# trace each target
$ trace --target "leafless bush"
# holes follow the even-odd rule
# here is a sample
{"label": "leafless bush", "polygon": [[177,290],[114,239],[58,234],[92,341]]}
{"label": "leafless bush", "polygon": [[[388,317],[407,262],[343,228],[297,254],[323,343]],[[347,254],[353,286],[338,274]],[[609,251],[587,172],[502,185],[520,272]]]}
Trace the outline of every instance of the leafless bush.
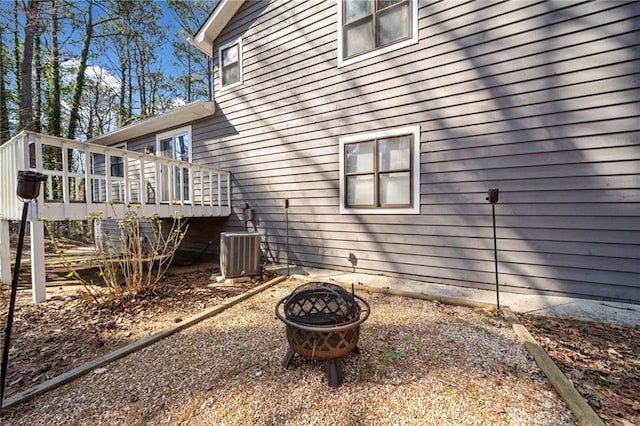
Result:
{"label": "leafless bush", "polygon": [[[155,289],[159,285],[187,231],[187,225],[179,215],[174,215],[168,232],[164,232],[162,219],[156,215],[144,217],[149,223],[149,231],[143,232],[139,212],[140,205],[128,205],[124,217],[119,218],[113,209],[118,234],[115,242],[108,231],[103,234],[101,241],[97,244],[96,259],[99,270],[100,283],[96,283],[82,275],[65,256],[53,232],[48,233],[63,263],[69,270],[67,277],[76,279],[82,283],[88,295],[95,303],[102,305],[109,303],[122,304],[139,294]],[[94,228],[102,232],[103,212],[98,211],[87,218],[94,224]],[[49,227],[49,222],[45,220],[45,224]]]}

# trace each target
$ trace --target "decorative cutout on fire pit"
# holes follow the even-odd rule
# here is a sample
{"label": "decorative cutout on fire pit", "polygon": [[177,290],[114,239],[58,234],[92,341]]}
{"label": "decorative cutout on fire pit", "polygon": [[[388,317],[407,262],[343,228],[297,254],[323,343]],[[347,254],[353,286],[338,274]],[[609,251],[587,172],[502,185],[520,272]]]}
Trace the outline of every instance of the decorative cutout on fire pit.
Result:
{"label": "decorative cutout on fire pit", "polygon": [[300,323],[321,325],[336,324],[344,323],[358,317],[360,313],[360,308],[356,301],[355,296],[348,292],[338,285],[328,283],[312,282],[296,288],[288,298],[284,306],[286,318]]}
{"label": "decorative cutout on fire pit", "polygon": [[[369,304],[363,299],[334,284],[321,282],[312,282],[298,287],[290,295],[278,302],[275,309],[277,317],[286,324],[286,334],[289,345],[288,351],[283,361],[283,367],[287,368],[296,352],[308,359],[323,361],[330,387],[339,387],[343,381],[341,359],[350,352],[358,352],[357,344],[359,337],[360,326],[369,316]],[[279,311],[282,305],[285,316]],[[366,308],[361,308],[360,303]]]}

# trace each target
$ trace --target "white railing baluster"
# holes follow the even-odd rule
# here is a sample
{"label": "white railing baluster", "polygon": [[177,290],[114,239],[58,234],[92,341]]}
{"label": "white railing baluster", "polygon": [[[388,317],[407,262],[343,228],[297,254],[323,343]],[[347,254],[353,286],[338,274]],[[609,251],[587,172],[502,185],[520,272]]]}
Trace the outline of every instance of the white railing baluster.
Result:
{"label": "white railing baluster", "polygon": [[[20,207],[15,199],[15,189],[17,182],[17,171],[31,169],[47,175],[46,190],[41,191],[42,201],[46,192],[46,203],[39,203],[40,215],[55,220],[71,218],[79,220],[87,216],[77,217],[81,212],[94,211],[104,207],[98,205],[112,201],[130,203],[135,200],[143,204],[156,205],[146,212],[166,213],[171,211],[161,205],[176,205],[183,215],[214,215],[227,214],[231,203],[231,189],[230,174],[217,168],[136,152],[55,137],[40,135],[30,132],[23,132],[0,147],[0,217],[9,217],[13,220],[19,220]],[[59,149],[62,156],[62,170],[43,170],[43,145]],[[62,179],[62,196],[60,201],[66,204],[83,200],[87,206],[62,206],[54,200],[52,190],[58,179]],[[111,156],[123,157],[124,175],[114,176],[111,169]],[[75,157],[71,158],[77,152],[82,171],[74,170]],[[139,178],[133,175],[130,169],[135,169],[139,163]],[[137,197],[135,187],[139,185]]]}
{"label": "white railing baluster", "polygon": [[124,200],[125,205],[131,203],[131,191],[129,177],[129,166],[128,168],[129,161],[129,157],[124,155],[123,160],[123,164],[124,170],[123,174],[124,182]]}
{"label": "white railing baluster", "polygon": [[84,178],[85,180],[85,203],[93,203],[93,182],[91,177],[92,163],[92,158],[89,147],[85,146],[84,150],[85,170]]}
{"label": "white railing baluster", "polygon": [[213,195],[213,173],[209,171],[208,173],[209,179],[209,203],[208,205],[212,207],[214,206],[213,201],[214,200]]}
{"label": "white railing baluster", "polygon": [[162,187],[164,183],[160,181],[161,173],[160,174],[160,169],[161,165],[159,161],[155,161],[155,182],[154,180],[155,187],[155,203],[157,207],[159,205],[163,194],[162,193]]}
{"label": "white railing baluster", "polygon": [[69,167],[67,146],[66,142],[62,142],[61,146],[62,160],[62,174],[63,186],[63,201],[66,207],[70,203],[69,191],[69,175],[68,171]]}
{"label": "white railing baluster", "polygon": [[148,194],[146,194],[145,177],[145,164],[144,157],[140,156],[139,159],[140,174],[139,183],[139,193],[138,200],[141,205],[148,203]]}

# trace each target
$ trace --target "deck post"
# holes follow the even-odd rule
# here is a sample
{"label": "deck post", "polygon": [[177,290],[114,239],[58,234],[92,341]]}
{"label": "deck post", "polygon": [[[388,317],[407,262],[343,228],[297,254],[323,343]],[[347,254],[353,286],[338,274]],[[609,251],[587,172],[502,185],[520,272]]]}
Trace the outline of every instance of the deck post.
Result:
{"label": "deck post", "polygon": [[29,220],[30,227],[31,247],[31,268],[32,294],[34,303],[46,302],[46,285],[45,262],[45,247],[44,226],[44,222],[36,219]]}
{"label": "deck post", "polygon": [[11,279],[11,272],[10,249],[10,242],[9,221],[4,219],[0,220],[0,281],[6,284],[10,283]]}

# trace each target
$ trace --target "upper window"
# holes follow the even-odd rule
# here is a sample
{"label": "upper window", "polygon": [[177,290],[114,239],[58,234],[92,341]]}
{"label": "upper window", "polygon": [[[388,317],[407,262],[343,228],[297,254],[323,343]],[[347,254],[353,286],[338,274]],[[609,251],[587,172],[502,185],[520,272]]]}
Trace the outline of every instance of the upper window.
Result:
{"label": "upper window", "polygon": [[219,64],[221,89],[225,89],[239,85],[243,83],[242,70],[242,39],[238,39],[219,47]]}
{"label": "upper window", "polygon": [[417,0],[338,0],[338,66],[343,66],[418,42]]}
{"label": "upper window", "polygon": [[340,139],[340,205],[341,213],[400,214],[417,214],[420,210],[419,174],[420,170],[420,127],[417,125],[349,136]]}

